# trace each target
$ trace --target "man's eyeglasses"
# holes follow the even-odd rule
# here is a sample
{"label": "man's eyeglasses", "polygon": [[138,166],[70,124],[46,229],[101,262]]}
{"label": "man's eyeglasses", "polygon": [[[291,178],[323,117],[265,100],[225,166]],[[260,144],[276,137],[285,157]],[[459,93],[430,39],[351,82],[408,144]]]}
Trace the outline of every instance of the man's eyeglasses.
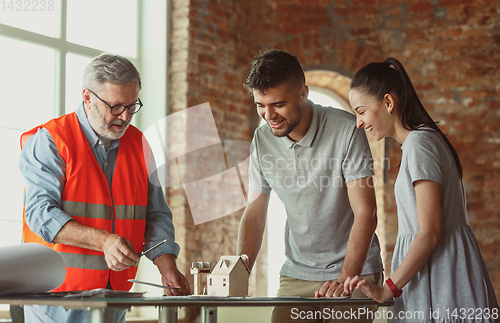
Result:
{"label": "man's eyeglasses", "polygon": [[90,92],[102,102],[111,110],[111,114],[115,116],[119,116],[126,110],[124,109],[128,109],[128,113],[132,115],[136,113],[141,109],[143,105],[140,99],[138,97],[138,102],[135,103],[127,106],[125,106],[122,104],[120,104],[112,106],[110,105],[102,99],[95,93],[93,91],[89,90]]}

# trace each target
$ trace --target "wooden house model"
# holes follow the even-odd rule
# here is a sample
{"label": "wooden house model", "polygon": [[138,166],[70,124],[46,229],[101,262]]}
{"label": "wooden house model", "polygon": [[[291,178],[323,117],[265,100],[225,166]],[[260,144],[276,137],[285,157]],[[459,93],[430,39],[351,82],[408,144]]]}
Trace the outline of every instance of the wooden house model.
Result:
{"label": "wooden house model", "polygon": [[209,296],[248,296],[248,284],[250,272],[246,264],[248,259],[240,256],[222,256],[215,266],[213,268],[211,273],[207,277],[207,288]]}

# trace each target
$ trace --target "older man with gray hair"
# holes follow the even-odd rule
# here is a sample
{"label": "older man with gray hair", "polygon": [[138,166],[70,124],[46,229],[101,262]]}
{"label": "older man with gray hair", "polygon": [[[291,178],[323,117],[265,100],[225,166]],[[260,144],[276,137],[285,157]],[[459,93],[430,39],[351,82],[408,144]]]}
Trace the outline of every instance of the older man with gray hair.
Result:
{"label": "older man with gray hair", "polygon": [[[84,72],[83,91],[83,101],[75,111],[52,120],[23,134],[21,138],[22,151],[19,166],[26,181],[25,211],[23,217],[23,241],[45,244],[60,253],[66,264],[66,279],[55,291],[90,290],[100,288],[127,291],[133,286],[127,279],[134,279],[137,271],[138,253],[149,248],[166,239],[165,243],[145,255],[158,266],[164,285],[179,288],[165,290],[166,295],[183,295],[191,293],[189,283],[175,266],[180,247],[175,243],[172,216],[161,187],[154,185],[157,179],[150,180],[150,170],[156,169],[153,156],[140,131],[129,123],[143,105],[139,97],[141,82],[139,72],[128,59],[117,55],[103,54],[92,60]],[[25,306],[25,317],[27,322],[89,322],[89,311],[75,310],[65,310],[61,307]],[[116,311],[115,322],[125,322],[125,311]]]}

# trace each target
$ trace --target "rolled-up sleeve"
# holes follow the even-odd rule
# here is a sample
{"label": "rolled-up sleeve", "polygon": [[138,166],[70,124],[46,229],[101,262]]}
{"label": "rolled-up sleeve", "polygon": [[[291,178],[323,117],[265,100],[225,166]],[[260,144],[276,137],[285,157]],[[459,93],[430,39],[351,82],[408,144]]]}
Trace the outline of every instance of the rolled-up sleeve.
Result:
{"label": "rolled-up sleeve", "polygon": [[146,250],[166,239],[168,241],[145,255],[151,260],[163,254],[173,254],[177,259],[180,249],[179,245],[175,241],[175,236],[172,213],[167,203],[162,187],[153,183],[160,183],[156,169],[156,164],[152,153],[151,152],[150,177],[148,187],[148,202],[146,220],[146,226],[144,250]]}
{"label": "rolled-up sleeve", "polygon": [[19,167],[25,180],[25,211],[26,223],[32,231],[41,237],[47,242],[51,243],[62,227],[72,218],[61,209],[61,198],[65,183],[65,162],[59,154],[56,146],[49,132],[45,128],[40,128],[25,144],[20,156]]}

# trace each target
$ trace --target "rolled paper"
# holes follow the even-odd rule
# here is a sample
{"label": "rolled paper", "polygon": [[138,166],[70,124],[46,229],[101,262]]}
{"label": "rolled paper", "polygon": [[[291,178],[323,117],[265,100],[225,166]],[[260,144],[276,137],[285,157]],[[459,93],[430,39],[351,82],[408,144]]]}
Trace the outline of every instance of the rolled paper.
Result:
{"label": "rolled paper", "polygon": [[31,293],[43,293],[57,288],[63,283],[66,273],[66,267],[62,258],[56,251],[46,246],[35,243],[27,243],[25,244],[0,247],[0,295]]}

